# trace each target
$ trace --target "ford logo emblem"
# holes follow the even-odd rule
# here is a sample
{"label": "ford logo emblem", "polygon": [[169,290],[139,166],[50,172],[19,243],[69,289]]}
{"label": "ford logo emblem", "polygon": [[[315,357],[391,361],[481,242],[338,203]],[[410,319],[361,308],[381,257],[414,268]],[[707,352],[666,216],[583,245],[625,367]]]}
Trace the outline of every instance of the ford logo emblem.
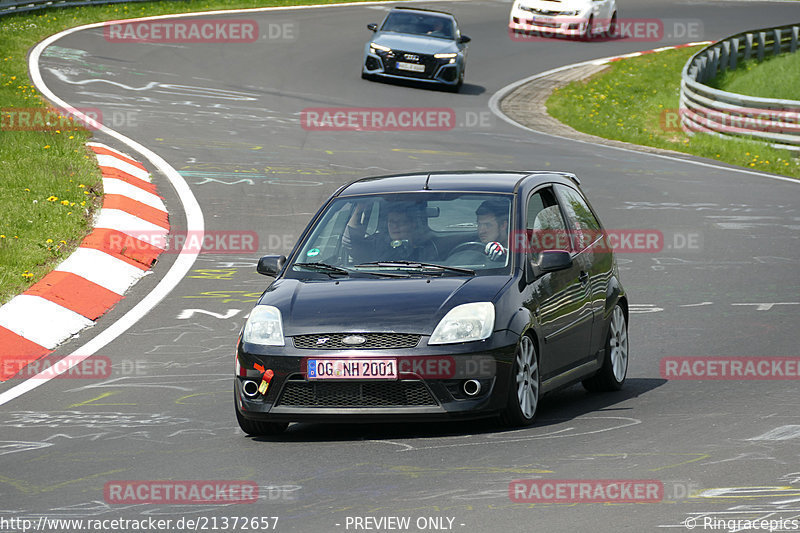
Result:
{"label": "ford logo emblem", "polygon": [[356,335],[351,335],[342,339],[342,344],[353,345],[358,345],[366,343],[366,338]]}

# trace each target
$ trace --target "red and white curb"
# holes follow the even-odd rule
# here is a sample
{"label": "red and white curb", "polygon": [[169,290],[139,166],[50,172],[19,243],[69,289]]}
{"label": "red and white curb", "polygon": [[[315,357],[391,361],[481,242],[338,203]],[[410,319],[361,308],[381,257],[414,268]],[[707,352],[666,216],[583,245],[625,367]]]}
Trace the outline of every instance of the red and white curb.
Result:
{"label": "red and white curb", "polygon": [[603,64],[617,61],[628,58],[636,57],[649,54],[661,52],[668,50],[685,48],[690,47],[713,44],[716,41],[703,41],[699,42],[695,42],[671,46],[663,47],[645,51],[635,52],[601,60],[600,60],[594,64]]}
{"label": "red and white curb", "polygon": [[[61,343],[92,324],[122,298],[125,292],[149,271],[160,253],[164,250],[169,227],[167,210],[145,167],[125,154],[100,143],[89,143],[90,150],[94,151],[101,171],[104,192],[103,205],[95,220],[94,229],[83,241],[78,249],[41,280],[0,308],[0,382],[9,379],[28,363],[49,353]],[[148,235],[147,242],[136,236]]]}

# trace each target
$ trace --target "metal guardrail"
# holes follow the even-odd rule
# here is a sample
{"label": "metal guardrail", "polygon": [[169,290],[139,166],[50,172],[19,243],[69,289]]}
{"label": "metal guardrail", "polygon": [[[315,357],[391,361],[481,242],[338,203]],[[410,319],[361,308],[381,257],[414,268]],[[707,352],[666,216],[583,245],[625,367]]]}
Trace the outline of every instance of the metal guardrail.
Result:
{"label": "metal guardrail", "polygon": [[735,69],[740,62],[756,59],[761,61],[768,55],[774,56],[783,53],[795,53],[800,45],[800,23],[740,33],[705,47],[687,62],[682,71],[680,103],[681,127],[689,134],[700,132],[709,133],[725,137],[751,137],[768,143],[776,147],[800,150],[800,101],[754,97],[718,90],[704,84],[728,69]]}
{"label": "metal guardrail", "polygon": [[22,13],[36,10],[52,8],[73,7],[134,2],[153,1],[151,0],[34,0],[16,1],[0,0],[0,16],[18,13]]}

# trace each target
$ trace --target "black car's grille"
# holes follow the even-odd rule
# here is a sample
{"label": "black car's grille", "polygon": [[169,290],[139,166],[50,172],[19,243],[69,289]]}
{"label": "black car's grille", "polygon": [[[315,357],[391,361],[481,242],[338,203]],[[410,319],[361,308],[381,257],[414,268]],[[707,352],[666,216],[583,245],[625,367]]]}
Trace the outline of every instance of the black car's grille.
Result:
{"label": "black car's grille", "polygon": [[438,404],[422,381],[352,382],[310,382],[289,380],[286,384],[279,398],[276,402],[276,406],[308,407],[355,408],[413,406],[434,406]]}
{"label": "black car's grille", "polygon": [[[392,333],[365,333],[361,334],[347,333],[339,333],[335,334],[320,334],[302,335],[293,337],[295,347],[301,349],[335,350],[348,349],[396,349],[416,347],[420,339],[420,335]],[[366,340],[360,344],[350,344],[343,341],[349,337],[360,337]]]}
{"label": "black car's grille", "polygon": [[[386,74],[399,75],[414,78],[432,78],[438,69],[439,63],[432,55],[420,54],[412,52],[398,51],[396,50],[390,55],[383,56]],[[397,68],[397,62],[401,62],[421,64],[425,66],[425,70],[421,72],[410,71]],[[406,57],[408,54],[410,58]]]}

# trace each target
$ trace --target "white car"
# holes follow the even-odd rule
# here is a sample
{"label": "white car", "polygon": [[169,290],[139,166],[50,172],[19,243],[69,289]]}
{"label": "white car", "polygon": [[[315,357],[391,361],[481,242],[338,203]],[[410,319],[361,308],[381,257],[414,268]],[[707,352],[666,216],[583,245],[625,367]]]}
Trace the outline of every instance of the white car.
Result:
{"label": "white car", "polygon": [[611,36],[616,35],[617,27],[617,11],[616,0],[515,0],[510,13],[509,28],[513,33],[548,34],[588,38],[599,34]]}

